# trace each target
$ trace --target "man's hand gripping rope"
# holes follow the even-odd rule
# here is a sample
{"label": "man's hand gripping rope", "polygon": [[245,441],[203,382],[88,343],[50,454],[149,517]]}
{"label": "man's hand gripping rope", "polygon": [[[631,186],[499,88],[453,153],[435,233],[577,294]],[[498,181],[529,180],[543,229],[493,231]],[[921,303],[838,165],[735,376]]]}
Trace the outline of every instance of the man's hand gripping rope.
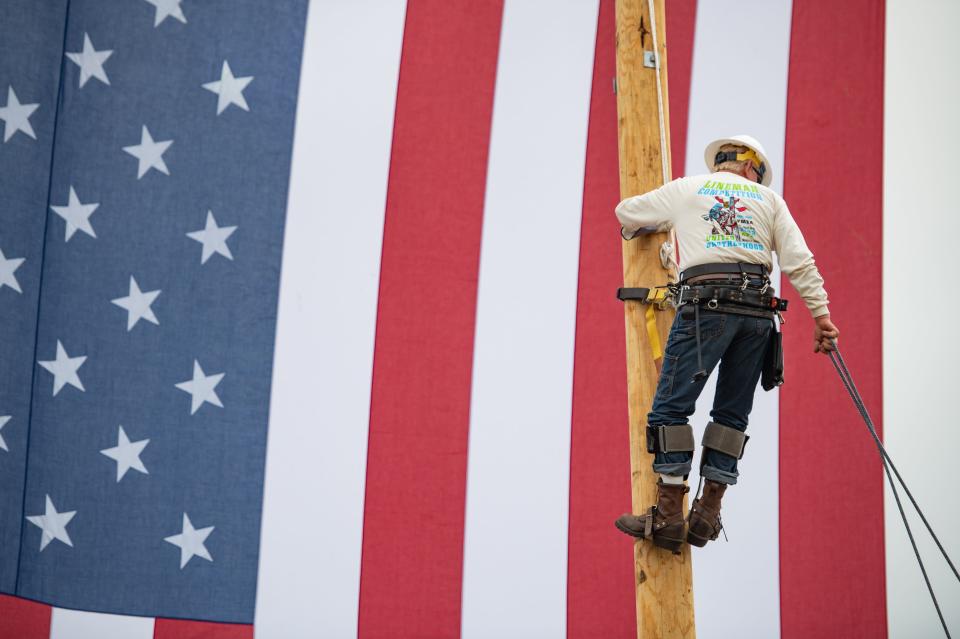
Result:
{"label": "man's hand gripping rope", "polygon": [[839,329],[831,322],[829,313],[815,318],[816,325],[814,331],[814,352],[820,352],[826,355],[831,351],[837,350],[835,342],[839,336]]}

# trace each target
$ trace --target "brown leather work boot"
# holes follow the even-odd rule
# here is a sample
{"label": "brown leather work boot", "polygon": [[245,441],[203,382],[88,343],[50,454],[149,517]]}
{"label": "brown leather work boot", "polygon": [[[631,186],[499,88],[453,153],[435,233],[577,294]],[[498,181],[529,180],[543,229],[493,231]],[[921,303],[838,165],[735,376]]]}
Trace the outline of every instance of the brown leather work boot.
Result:
{"label": "brown leather work boot", "polygon": [[653,506],[643,515],[623,514],[615,522],[616,527],[623,532],[637,538],[650,538],[656,546],[664,548],[678,554],[683,543],[685,522],[682,510],[683,498],[690,488],[684,484],[664,484],[660,478],[657,484],[658,491],[657,504]]}
{"label": "brown leather work boot", "polygon": [[717,539],[723,526],[720,516],[721,500],[728,485],[726,484],[707,479],[704,482],[703,495],[693,501],[688,518],[689,526],[686,541],[694,546],[701,547],[705,546],[707,542]]}

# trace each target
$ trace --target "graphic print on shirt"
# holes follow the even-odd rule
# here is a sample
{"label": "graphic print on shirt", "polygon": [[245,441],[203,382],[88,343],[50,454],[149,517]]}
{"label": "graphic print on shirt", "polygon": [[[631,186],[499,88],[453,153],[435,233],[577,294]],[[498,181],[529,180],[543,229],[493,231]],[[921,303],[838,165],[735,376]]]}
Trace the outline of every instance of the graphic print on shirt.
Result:
{"label": "graphic print on shirt", "polygon": [[736,182],[727,183],[713,180],[709,180],[698,190],[697,195],[716,196],[734,196],[746,199],[760,201],[764,201],[762,193],[755,185]]}
{"label": "graphic print on shirt", "polygon": [[763,251],[763,246],[756,240],[756,231],[752,215],[742,202],[742,198],[731,195],[723,197],[714,195],[715,202],[706,214],[700,216],[706,221],[710,222],[711,230],[706,239],[706,248],[723,248],[738,247],[755,251]]}

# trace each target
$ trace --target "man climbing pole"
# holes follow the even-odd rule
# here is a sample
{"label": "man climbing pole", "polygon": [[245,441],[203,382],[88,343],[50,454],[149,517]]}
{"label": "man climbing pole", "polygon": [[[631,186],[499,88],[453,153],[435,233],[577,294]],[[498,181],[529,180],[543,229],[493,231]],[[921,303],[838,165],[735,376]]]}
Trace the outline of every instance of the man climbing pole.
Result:
{"label": "man climbing pole", "polygon": [[[743,135],[713,141],[704,151],[709,174],[676,179],[652,191],[623,200],[616,209],[624,240],[649,232],[672,229],[679,281],[669,288],[678,311],[671,328],[651,409],[647,417],[647,448],[654,456],[653,471],[659,474],[656,504],[641,515],[623,514],[616,521],[617,528],[634,537],[651,539],[655,545],[678,553],[684,541],[699,547],[717,538],[722,528],[720,505],[727,486],[737,482],[737,464],[748,438],[745,434],[756,385],[762,379],[766,391],[782,383],[782,355],[774,318],[786,309],[786,301],[776,297],[769,278],[774,250],[781,269],[798,291],[815,320],[814,352],[829,352],[840,333],[829,317],[827,295],[812,255],[783,198],[769,188],[773,173],[762,146],[752,137]],[[700,465],[703,493],[695,498],[686,521],[681,510],[695,445],[690,419],[709,373],[720,364],[711,418],[704,432]],[[645,289],[622,289],[642,292],[647,301],[653,299]]]}

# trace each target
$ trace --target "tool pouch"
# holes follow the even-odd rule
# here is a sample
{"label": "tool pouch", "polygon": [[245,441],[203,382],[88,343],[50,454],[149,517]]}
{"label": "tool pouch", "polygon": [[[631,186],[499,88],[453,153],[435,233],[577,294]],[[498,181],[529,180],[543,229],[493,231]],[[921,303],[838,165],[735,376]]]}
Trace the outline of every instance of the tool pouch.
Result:
{"label": "tool pouch", "polygon": [[774,327],[770,336],[765,353],[761,377],[761,385],[765,391],[769,391],[778,386],[784,384],[783,364],[782,333]]}

